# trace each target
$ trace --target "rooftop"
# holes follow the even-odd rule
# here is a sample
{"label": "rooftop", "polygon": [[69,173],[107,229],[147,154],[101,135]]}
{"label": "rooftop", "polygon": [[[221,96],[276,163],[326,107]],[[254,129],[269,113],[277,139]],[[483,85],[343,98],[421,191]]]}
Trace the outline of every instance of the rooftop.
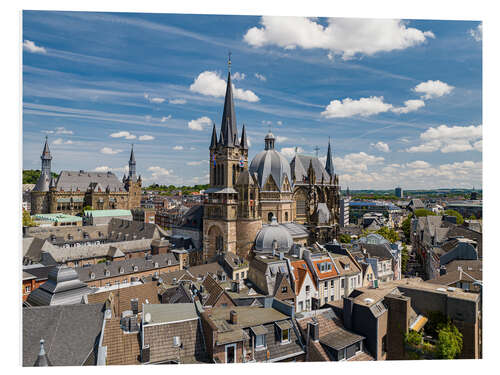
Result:
{"label": "rooftop", "polygon": [[[166,324],[181,321],[197,319],[198,317],[194,303],[177,303],[175,304],[145,304],[143,307],[143,321],[147,323],[147,325],[152,324]],[[148,318],[147,314],[150,314],[149,322],[147,322]]]}
{"label": "rooftop", "polygon": [[117,209],[111,209],[107,210],[88,210],[84,211],[85,216],[99,217],[120,216],[132,216],[132,214],[130,210]]}
{"label": "rooftop", "polygon": [[53,213],[51,214],[39,214],[33,215],[34,219],[39,220],[50,221],[58,223],[77,222],[81,222],[82,218],[77,216],[69,215],[62,213]]}

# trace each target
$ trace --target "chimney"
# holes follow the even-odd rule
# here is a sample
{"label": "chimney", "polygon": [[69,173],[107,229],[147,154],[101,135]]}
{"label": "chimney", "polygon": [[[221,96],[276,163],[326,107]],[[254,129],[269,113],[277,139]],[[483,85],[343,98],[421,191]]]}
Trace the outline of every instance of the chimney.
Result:
{"label": "chimney", "polygon": [[279,252],[279,259],[282,260],[284,259],[284,252]]}
{"label": "chimney", "polygon": [[141,362],[144,363],[148,363],[150,360],[150,347],[147,343],[146,346],[145,344],[141,350]]}
{"label": "chimney", "polygon": [[138,299],[136,298],[130,300],[131,304],[131,309],[134,315],[138,314]]}
{"label": "chimney", "polygon": [[312,341],[318,342],[319,340],[319,325],[316,321],[312,321],[308,323],[309,327],[310,337]]}
{"label": "chimney", "polygon": [[240,292],[240,285],[239,281],[232,281],[232,291],[238,293]]}
{"label": "chimney", "polygon": [[235,324],[235,326],[238,322],[237,316],[237,312],[235,310],[231,310],[230,313],[230,322],[231,324]]}
{"label": "chimney", "polygon": [[129,332],[137,332],[138,330],[138,328],[137,315],[134,315],[130,317],[129,322]]}
{"label": "chimney", "polygon": [[351,330],[352,328],[352,316],[354,303],[351,299],[344,297],[343,298],[343,316],[344,326],[347,330]]}

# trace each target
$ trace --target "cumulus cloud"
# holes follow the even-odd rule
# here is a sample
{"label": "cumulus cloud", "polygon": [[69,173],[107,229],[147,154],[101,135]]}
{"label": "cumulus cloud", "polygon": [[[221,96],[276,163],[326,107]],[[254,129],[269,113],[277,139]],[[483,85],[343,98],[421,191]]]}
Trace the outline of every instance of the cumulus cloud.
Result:
{"label": "cumulus cloud", "polygon": [[[190,86],[191,91],[210,96],[218,97],[222,97],[225,95],[226,87],[226,81],[220,77],[219,73],[211,71],[204,71],[198,75],[198,76]],[[245,90],[238,88],[236,88],[233,83],[233,94],[236,99],[238,99],[250,102],[255,102],[259,101],[259,97],[255,93],[250,90]]]}
{"label": "cumulus cloud", "polygon": [[163,123],[172,118],[172,116],[170,115],[166,116],[166,117],[164,116],[159,120]]}
{"label": "cumulus cloud", "polygon": [[169,99],[169,104],[176,104],[174,105],[181,104],[186,104],[187,101],[184,99],[171,99],[170,101]]}
{"label": "cumulus cloud", "polygon": [[72,135],[73,133],[73,131],[65,129],[64,127],[58,127],[56,128],[55,129],[55,134],[61,134]]}
{"label": "cumulus cloud", "polygon": [[187,165],[192,166],[197,166],[207,162],[206,160],[201,160],[197,161],[193,161],[187,162]]}
{"label": "cumulus cloud", "polygon": [[261,81],[265,82],[266,80],[267,82],[267,78],[264,75],[257,73],[255,73],[254,76]]}
{"label": "cumulus cloud", "polygon": [[281,148],[280,153],[287,158],[292,158],[294,157],[296,153],[303,153],[304,151],[302,147],[296,147],[298,148],[292,147],[284,147],[286,148]]}
{"label": "cumulus cloud", "polygon": [[160,97],[156,97],[150,96],[151,95],[145,93],[144,95],[145,99],[147,99],[150,103],[159,104],[163,103],[165,100],[165,99]]}
{"label": "cumulus cloud", "polygon": [[141,141],[145,141],[154,140],[155,138],[154,136],[148,135],[142,135],[141,137],[140,135],[138,139]]}
{"label": "cumulus cloud", "polygon": [[35,43],[35,42],[28,40],[24,40],[23,45],[23,49],[31,53],[39,53],[44,54],[46,53],[46,49],[44,47],[38,46]]}
{"label": "cumulus cloud", "polygon": [[426,99],[430,99],[443,96],[449,94],[455,87],[448,84],[438,80],[432,81],[434,80],[428,80],[417,85],[413,90],[418,93],[423,94],[421,98]]}
{"label": "cumulus cloud", "polygon": [[184,147],[179,145],[177,145],[173,147],[173,150],[180,151],[180,150],[184,150]]}
{"label": "cumulus cloud", "polygon": [[202,131],[204,126],[206,125],[210,125],[212,122],[213,121],[209,118],[205,116],[202,117],[194,120],[189,121],[188,126],[190,129],[198,131]]}
{"label": "cumulus cloud", "polygon": [[96,167],[93,171],[98,172],[109,172],[107,171],[113,172],[128,173],[129,168],[128,165],[126,165],[122,167],[113,168],[106,166],[100,166]]}
{"label": "cumulus cloud", "polygon": [[332,100],[330,103],[321,114],[323,117],[330,118],[343,118],[357,115],[364,116],[364,117],[388,111],[393,107],[392,104],[384,103],[384,99],[382,96],[378,97],[372,96],[368,98],[361,98],[358,100],[354,100],[350,98],[346,98],[341,101],[337,100]]}
{"label": "cumulus cloud", "polygon": [[127,131],[121,131],[114,133],[110,134],[110,137],[115,138],[120,138],[131,139],[135,139],[136,137],[136,136],[132,134]]}
{"label": "cumulus cloud", "polygon": [[330,51],[330,56],[332,60],[334,55],[341,55],[344,60],[350,59],[359,54],[372,55],[378,52],[386,52],[403,49],[423,43],[429,38],[434,38],[434,34],[430,31],[422,31],[415,28],[407,27],[406,23],[397,19],[360,19],[328,18],[326,27],[319,23],[317,19],[302,17],[287,17],[263,16],[260,21],[260,27],[251,27],[244,36],[244,41],[253,47],[260,47],[268,45],[275,45],[287,49],[294,49],[298,47],[305,49],[324,49]]}
{"label": "cumulus cloud", "polygon": [[288,140],[290,138],[283,136],[277,136],[276,138],[276,142],[278,143],[282,143]]}
{"label": "cumulus cloud", "polygon": [[427,162],[419,160],[416,161],[407,163],[406,162],[406,167],[414,169],[419,169],[431,167],[429,166],[431,165]]}
{"label": "cumulus cloud", "polygon": [[237,72],[231,74],[231,78],[234,80],[244,80],[246,77],[247,76],[243,73]]}
{"label": "cumulus cloud", "polygon": [[470,29],[469,32],[470,36],[475,40],[479,42],[480,41],[482,40],[483,30],[483,24],[481,23],[474,29]]}
{"label": "cumulus cloud", "polygon": [[390,149],[388,144],[381,141],[380,141],[376,143],[372,143],[371,146],[382,152],[390,152]]}
{"label": "cumulus cloud", "polygon": [[283,124],[282,121],[277,121],[277,123],[276,121],[277,125],[281,126]]}
{"label": "cumulus cloud", "polygon": [[100,151],[101,153],[111,155],[119,153],[123,151],[124,150],[114,149],[113,149],[109,147],[103,147]]}
{"label": "cumulus cloud", "polygon": [[418,110],[420,108],[425,106],[425,102],[424,101],[419,99],[414,99],[416,100],[408,100],[404,102],[404,106],[402,107],[397,107],[390,109],[395,113],[406,113]]}
{"label": "cumulus cloud", "polygon": [[379,157],[368,154],[364,152],[360,152],[358,153],[352,153],[348,154],[343,157],[335,157],[333,161],[334,161],[334,165],[344,171],[366,171],[368,168],[368,166],[375,165],[381,163],[385,160],[384,157]]}
{"label": "cumulus cloud", "polygon": [[69,144],[73,144],[74,143],[70,140],[66,140],[65,142],[62,138],[59,138],[55,139],[52,143],[55,145]]}
{"label": "cumulus cloud", "polygon": [[455,126],[439,125],[441,126],[428,128],[426,131],[420,134],[420,138],[423,142],[422,144],[408,148],[406,151],[411,152],[433,152],[439,150],[443,153],[471,151],[474,150],[482,152],[482,125],[474,126],[475,125],[465,126]]}
{"label": "cumulus cloud", "polygon": [[168,170],[164,168],[157,166],[149,166],[147,170],[151,172],[152,172],[152,179],[159,179],[157,178],[168,176],[172,176],[173,174],[173,170]]}

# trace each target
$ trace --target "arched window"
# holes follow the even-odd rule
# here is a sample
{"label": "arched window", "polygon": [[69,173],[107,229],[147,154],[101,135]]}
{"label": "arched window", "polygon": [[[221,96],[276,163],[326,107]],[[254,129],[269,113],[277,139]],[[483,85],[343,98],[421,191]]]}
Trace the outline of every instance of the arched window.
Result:
{"label": "arched window", "polygon": [[289,219],[288,218],[288,212],[285,212],[285,220],[287,223]]}
{"label": "arched window", "polygon": [[236,183],[236,166],[237,165],[233,164],[232,169],[232,181],[233,187]]}
{"label": "arched window", "polygon": [[271,222],[274,215],[271,211],[268,215],[268,222]]}

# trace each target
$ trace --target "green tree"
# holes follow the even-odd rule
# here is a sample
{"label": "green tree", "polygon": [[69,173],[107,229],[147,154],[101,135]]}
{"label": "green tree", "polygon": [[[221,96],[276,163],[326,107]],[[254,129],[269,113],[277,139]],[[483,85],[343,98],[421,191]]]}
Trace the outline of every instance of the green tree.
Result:
{"label": "green tree", "polygon": [[419,217],[428,216],[436,216],[436,214],[430,210],[422,208],[423,209],[418,209],[414,211],[415,216]]}
{"label": "green tree", "polygon": [[22,223],[23,227],[30,227],[37,226],[37,225],[32,219],[28,211],[23,210],[22,215]]}
{"label": "green tree", "polygon": [[446,325],[442,325],[438,332],[437,352],[439,357],[443,359],[453,359],[457,357],[461,352],[463,347],[463,337],[455,325],[454,326],[449,320]]}
{"label": "green tree", "polygon": [[451,216],[455,216],[457,219],[457,224],[459,224],[460,225],[464,223],[464,219],[462,215],[458,212],[454,210],[447,210],[443,212],[445,213],[444,214]]}
{"label": "green tree", "polygon": [[[23,170],[23,184],[35,184],[38,180],[41,173],[41,171],[39,170]],[[50,174],[55,178],[57,178],[58,174],[52,173]]]}
{"label": "green tree", "polygon": [[382,236],[387,240],[392,243],[397,242],[399,239],[399,235],[393,228],[383,227],[374,232]]}
{"label": "green tree", "polygon": [[350,243],[351,241],[351,236],[348,234],[340,234],[339,239],[340,242],[343,243]]}
{"label": "green tree", "polygon": [[409,257],[408,250],[406,244],[404,244],[402,249],[401,260],[401,269],[402,273],[406,273],[407,271],[407,266]]}
{"label": "green tree", "polygon": [[469,217],[469,220],[477,220],[476,216],[473,214]]}
{"label": "green tree", "polygon": [[402,229],[405,236],[406,241],[409,242],[410,238],[411,219],[413,217],[409,216],[402,222]]}

